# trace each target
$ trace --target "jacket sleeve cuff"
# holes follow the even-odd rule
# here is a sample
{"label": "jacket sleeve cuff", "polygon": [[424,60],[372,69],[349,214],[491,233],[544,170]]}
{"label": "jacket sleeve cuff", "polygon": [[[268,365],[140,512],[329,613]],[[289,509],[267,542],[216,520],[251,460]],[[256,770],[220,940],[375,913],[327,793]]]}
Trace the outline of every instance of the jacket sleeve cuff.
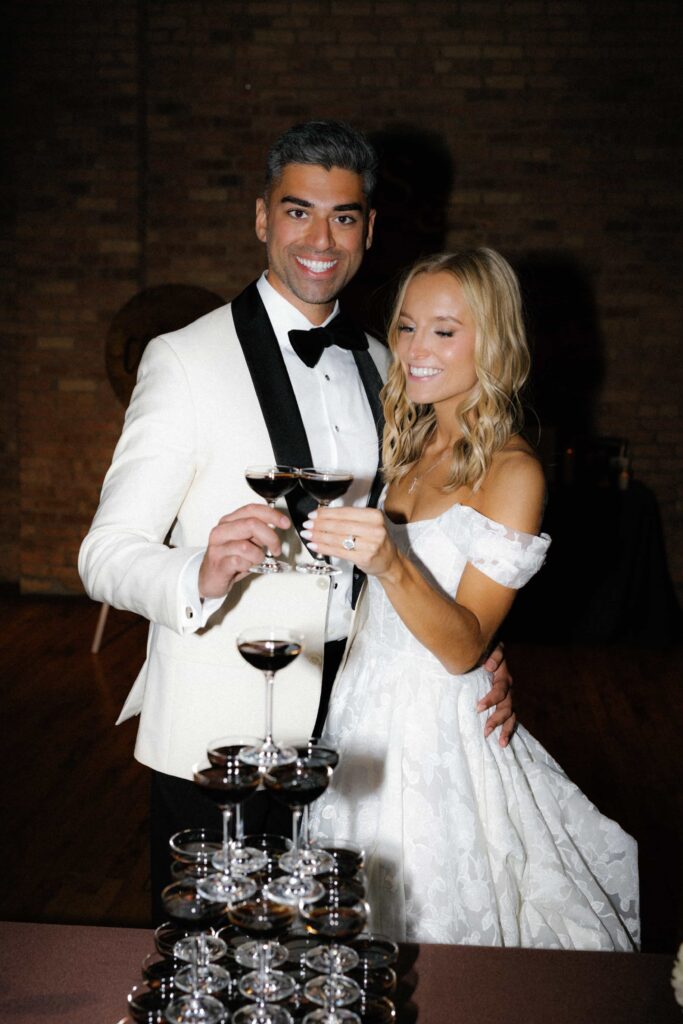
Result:
{"label": "jacket sleeve cuff", "polygon": [[199,594],[198,580],[199,572],[204,555],[203,550],[194,554],[186,563],[180,575],[178,586],[178,597],[183,634],[191,634],[204,627],[209,618],[223,603],[226,597],[210,598],[201,598]]}

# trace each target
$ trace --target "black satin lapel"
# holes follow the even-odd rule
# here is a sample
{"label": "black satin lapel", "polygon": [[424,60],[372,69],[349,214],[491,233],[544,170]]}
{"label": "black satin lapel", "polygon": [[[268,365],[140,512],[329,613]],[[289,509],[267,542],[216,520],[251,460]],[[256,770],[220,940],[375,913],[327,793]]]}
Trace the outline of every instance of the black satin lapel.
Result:
{"label": "black satin lapel", "polygon": [[[354,351],[353,355],[368,399],[377,431],[378,439],[378,470],[370,490],[368,501],[370,507],[376,507],[383,485],[383,479],[381,471],[381,454],[384,424],[384,417],[380,394],[383,383],[380,375],[369,351]],[[364,580],[365,574],[356,569],[353,574],[352,595],[352,607],[355,607]]]}
{"label": "black satin lapel", "polygon": [[[251,283],[230,305],[237,334],[251,377],[269,435],[277,463],[299,467],[311,466],[312,458],[304,426],[280,348],[255,284]],[[285,499],[296,530],[300,532],[304,521],[317,503],[298,486]]]}

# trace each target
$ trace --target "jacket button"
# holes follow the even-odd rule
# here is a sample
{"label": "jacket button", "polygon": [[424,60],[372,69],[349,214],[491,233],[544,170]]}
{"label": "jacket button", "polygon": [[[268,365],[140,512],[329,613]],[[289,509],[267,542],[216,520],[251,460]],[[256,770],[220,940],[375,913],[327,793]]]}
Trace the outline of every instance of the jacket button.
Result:
{"label": "jacket button", "polygon": [[191,606],[187,606],[185,610],[186,617],[191,620],[194,616],[194,612]]}

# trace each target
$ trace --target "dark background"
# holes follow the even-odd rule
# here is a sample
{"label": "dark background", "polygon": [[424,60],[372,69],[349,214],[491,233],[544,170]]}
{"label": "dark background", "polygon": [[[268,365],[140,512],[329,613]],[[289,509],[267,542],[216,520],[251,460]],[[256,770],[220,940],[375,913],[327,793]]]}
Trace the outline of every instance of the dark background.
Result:
{"label": "dark background", "polygon": [[122,0],[100,5],[83,0],[33,0],[8,6],[5,115],[11,128],[2,194],[2,435],[0,450],[0,580],[19,582],[23,592],[80,593],[75,564],[122,421],[123,407],[116,394],[129,388],[140,347],[151,333],[185,322],[221,299],[228,299],[261,270],[264,256],[253,232],[253,211],[267,144],[291,122],[320,116],[346,118],[371,133],[384,159],[375,247],[348,300],[370,325],[381,331],[386,301],[398,270],[421,252],[475,243],[498,247],[521,272],[536,355],[535,408],[545,427],[542,444],[551,480],[559,475],[566,446],[588,433],[628,439],[636,478],[654,493],[663,524],[669,564],[679,595],[683,586],[680,318],[681,161],[679,64],[681,24],[679,3],[660,0],[471,0],[334,0],[285,3],[268,0]]}
{"label": "dark background", "polygon": [[[543,423],[540,445],[549,477],[548,529],[555,538],[547,566],[518,603],[507,629],[523,719],[599,806],[635,835],[641,848],[645,949],[670,951],[681,936],[680,835],[680,651],[668,651],[677,629],[674,590],[683,593],[683,428],[681,422],[681,260],[680,6],[677,0],[306,0],[299,2],[207,0],[14,0],[3,28],[4,120],[8,127],[0,206],[0,581],[4,698],[12,726],[5,774],[8,816],[15,826],[2,916],[34,920],[146,922],[146,772],[131,758],[134,722],[114,731],[111,724],[144,656],[144,623],[113,612],[100,657],[88,653],[98,610],[83,598],[76,568],[77,549],[94,513],[141,349],[151,335],[182,324],[234,294],[263,269],[263,253],[253,234],[253,216],[267,145],[292,122],[319,117],[345,118],[369,132],[383,157],[375,246],[346,300],[367,325],[380,332],[396,273],[420,253],[466,245],[491,245],[520,271],[535,359],[530,424]],[[634,480],[618,490],[604,437],[628,440]]]}

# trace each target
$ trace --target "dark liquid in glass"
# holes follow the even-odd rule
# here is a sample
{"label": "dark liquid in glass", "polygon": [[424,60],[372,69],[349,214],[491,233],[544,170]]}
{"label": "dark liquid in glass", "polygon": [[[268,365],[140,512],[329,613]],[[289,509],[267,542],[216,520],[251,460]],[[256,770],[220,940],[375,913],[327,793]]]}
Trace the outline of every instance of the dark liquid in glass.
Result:
{"label": "dark liquid in glass", "polygon": [[336,477],[329,479],[314,477],[309,477],[302,475],[300,479],[302,485],[307,492],[320,503],[331,501],[342,496],[347,491],[353,480],[353,476],[343,477]]}
{"label": "dark liquid in glass", "polygon": [[339,760],[339,756],[338,752],[331,749],[317,746],[313,743],[306,747],[297,747],[297,756],[308,763],[315,765],[325,765],[333,769],[338,765]]}
{"label": "dark liquid in glass", "polygon": [[331,855],[334,860],[333,874],[345,878],[355,875],[363,866],[363,855],[359,852],[341,847],[327,846],[323,846],[323,849]]}
{"label": "dark liquid in glass", "polygon": [[206,795],[212,799],[220,806],[228,804],[235,805],[245,800],[259,786],[260,776],[258,769],[250,770],[245,766],[238,771],[233,772],[223,767],[212,767],[196,772],[194,777],[195,781],[203,790]]}
{"label": "dark liquid in glass", "polygon": [[357,936],[363,929],[365,922],[365,915],[350,907],[326,907],[313,909],[306,913],[305,922],[307,930],[323,938],[334,940],[343,940]]}
{"label": "dark liquid in glass", "polygon": [[165,922],[154,931],[154,939],[156,948],[159,953],[166,957],[172,957],[175,944],[182,939],[188,936],[189,930],[184,927],[179,928],[170,922]]}
{"label": "dark liquid in glass", "polygon": [[298,475],[292,472],[277,472],[272,474],[246,474],[245,478],[250,487],[261,497],[269,502],[273,502],[291,491],[298,481]]}
{"label": "dark liquid in glass", "polygon": [[297,765],[288,765],[270,770],[265,779],[267,787],[279,801],[291,808],[302,807],[312,803],[322,795],[327,788],[329,780],[329,774],[326,767],[297,767]]}
{"label": "dark liquid in glass", "polygon": [[296,917],[296,912],[294,908],[280,904],[250,901],[228,910],[228,917],[231,923],[251,937],[266,940],[280,935],[290,927]]}
{"label": "dark liquid in glass", "polygon": [[167,991],[173,987],[173,979],[175,975],[185,964],[171,956],[162,959],[152,960],[143,965],[142,974],[150,989],[160,989],[163,991]]}
{"label": "dark liquid in glass", "polygon": [[367,965],[368,969],[373,970],[390,965],[396,962],[398,952],[398,948],[392,940],[378,935],[361,936],[350,944],[358,954],[363,964]]}
{"label": "dark liquid in glass", "polygon": [[377,997],[390,995],[396,991],[397,979],[395,971],[389,967],[385,967],[374,970],[366,969],[367,965],[361,965],[347,972],[348,976],[355,980],[368,997]]}
{"label": "dark liquid in glass", "polygon": [[384,998],[374,999],[362,1002],[361,1006],[356,1008],[356,1012],[360,1013],[362,1024],[390,1024],[396,1020],[396,1010],[393,1002],[389,999],[385,997]]}
{"label": "dark liquid in glass", "polygon": [[162,891],[162,900],[165,911],[173,923],[177,926],[188,930],[197,931],[208,929],[218,922],[223,916],[225,909],[223,905],[206,900],[193,888],[189,886],[171,894]]}
{"label": "dark liquid in glass", "polygon": [[137,992],[128,1003],[128,1011],[133,1020],[138,1024],[162,1024],[166,1021],[165,1010],[171,997],[169,991],[155,990]]}
{"label": "dark liquid in glass", "polygon": [[365,887],[361,877],[351,878],[334,877],[330,873],[324,877],[323,882],[327,887],[326,895],[321,898],[320,905],[333,906],[351,906],[355,904],[366,896]]}
{"label": "dark liquid in glass", "polygon": [[212,765],[221,767],[230,762],[237,762],[240,751],[244,749],[245,744],[238,744],[234,745],[227,745],[211,749],[207,751],[209,761]]}
{"label": "dark liquid in glass", "polygon": [[299,655],[302,649],[301,644],[285,641],[267,640],[243,642],[237,645],[241,654],[249,664],[262,671],[276,672],[284,668]]}

